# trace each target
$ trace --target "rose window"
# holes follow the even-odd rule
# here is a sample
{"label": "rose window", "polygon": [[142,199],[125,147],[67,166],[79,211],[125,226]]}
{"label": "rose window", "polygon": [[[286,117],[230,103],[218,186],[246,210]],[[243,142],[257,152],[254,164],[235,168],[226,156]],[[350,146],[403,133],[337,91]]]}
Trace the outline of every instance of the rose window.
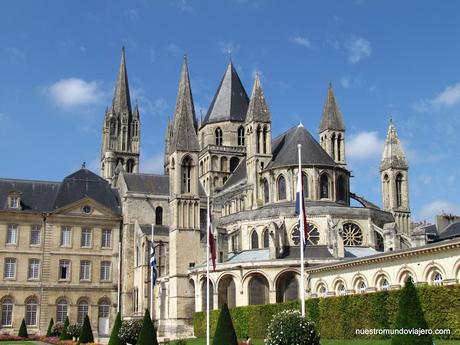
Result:
{"label": "rose window", "polygon": [[345,246],[357,246],[362,245],[363,241],[363,237],[362,232],[359,226],[353,223],[347,223],[343,225],[343,227],[342,234]]}
{"label": "rose window", "polygon": [[[316,225],[309,223],[308,222],[307,239],[307,245],[316,245],[318,244],[320,235],[319,236],[319,231]],[[300,241],[300,233],[298,225],[296,225],[292,232],[291,237],[292,241],[296,246],[299,245]]]}

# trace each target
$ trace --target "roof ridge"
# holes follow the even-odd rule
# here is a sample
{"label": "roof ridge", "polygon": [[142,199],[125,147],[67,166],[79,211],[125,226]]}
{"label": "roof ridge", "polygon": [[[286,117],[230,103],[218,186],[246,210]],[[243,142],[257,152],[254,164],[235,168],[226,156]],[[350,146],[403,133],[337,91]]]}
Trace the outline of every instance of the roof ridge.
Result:
{"label": "roof ridge", "polygon": [[9,181],[14,182],[30,182],[41,183],[60,184],[63,182],[61,181],[56,181],[38,180],[23,179],[11,178],[4,178],[0,177],[0,181],[5,181],[5,182]]}

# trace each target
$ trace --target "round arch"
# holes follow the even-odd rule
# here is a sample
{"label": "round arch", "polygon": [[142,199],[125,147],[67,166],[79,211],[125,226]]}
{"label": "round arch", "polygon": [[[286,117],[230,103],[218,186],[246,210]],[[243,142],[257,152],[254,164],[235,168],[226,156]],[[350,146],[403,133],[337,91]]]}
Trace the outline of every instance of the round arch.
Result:
{"label": "round arch", "polygon": [[299,275],[297,271],[291,270],[287,270],[277,275],[275,280],[276,292],[276,302],[278,303],[290,301],[299,299]]}
{"label": "round arch", "polygon": [[224,274],[219,278],[218,283],[218,308],[221,308],[224,303],[226,303],[230,309],[231,308],[236,306],[236,285],[234,276],[230,274]]}
{"label": "round arch", "polygon": [[247,287],[248,293],[248,305],[263,305],[269,303],[269,282],[267,278],[263,275],[259,273],[254,273],[249,276]]}
{"label": "round arch", "polygon": [[367,288],[369,285],[367,278],[363,275],[364,274],[358,273],[354,275],[351,281],[352,283],[352,287],[355,291],[359,290],[358,287],[358,286],[360,282],[364,282]]}
{"label": "round arch", "polygon": [[418,280],[416,273],[413,269],[407,266],[404,266],[399,269],[396,275],[396,282],[400,284],[402,286],[404,286],[406,281],[409,276],[412,277],[414,283],[416,283]]}
{"label": "round arch", "polygon": [[440,272],[443,276],[444,277],[446,277],[446,273],[443,267],[439,264],[435,262],[432,262],[425,267],[423,273],[423,279],[427,282],[431,281],[430,280],[430,274],[431,274],[436,270]]}
{"label": "round arch", "polygon": [[[373,286],[378,290],[387,290],[389,287],[391,283],[390,277],[388,273],[382,270],[380,270],[374,274],[372,282],[373,282]],[[387,285],[383,284],[386,279]]]}

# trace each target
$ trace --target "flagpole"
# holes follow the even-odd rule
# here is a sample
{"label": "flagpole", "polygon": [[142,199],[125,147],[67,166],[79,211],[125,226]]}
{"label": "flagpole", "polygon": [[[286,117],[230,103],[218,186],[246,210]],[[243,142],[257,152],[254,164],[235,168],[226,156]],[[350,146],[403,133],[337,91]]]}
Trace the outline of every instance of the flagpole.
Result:
{"label": "flagpole", "polygon": [[210,243],[209,239],[210,231],[210,216],[209,199],[209,195],[207,198],[207,237],[206,264],[207,276],[206,274],[207,279],[206,296],[206,345],[210,345],[210,314],[209,307],[210,303],[209,299],[210,297],[209,280],[210,268],[209,261]]}
{"label": "flagpole", "polygon": [[[154,297],[153,293],[154,289],[154,281],[153,283],[154,277],[154,266],[153,268],[151,264],[151,260],[150,258],[149,262],[151,273],[150,295],[150,313],[153,320],[153,303]],[[152,222],[151,233],[151,243],[152,249],[151,247],[150,252],[151,254],[154,244],[154,225]]]}
{"label": "flagpole", "polygon": [[[304,223],[303,219],[299,219],[300,244],[301,266],[301,280],[300,284],[301,300],[301,311],[302,317],[305,317],[305,301],[304,278],[304,229],[302,229]],[[302,182],[301,177],[301,144],[298,144],[298,159],[299,165],[298,167],[299,179],[298,183]],[[300,195],[301,195],[300,205],[300,209],[303,209],[304,202],[303,189],[303,185]],[[301,216],[305,218],[305,214],[303,212],[300,212]]]}

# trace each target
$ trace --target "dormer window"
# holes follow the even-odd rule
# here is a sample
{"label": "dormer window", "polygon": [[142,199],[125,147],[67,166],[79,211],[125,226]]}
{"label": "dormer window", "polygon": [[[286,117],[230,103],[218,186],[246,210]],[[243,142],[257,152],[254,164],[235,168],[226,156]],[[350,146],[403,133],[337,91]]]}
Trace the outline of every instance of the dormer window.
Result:
{"label": "dormer window", "polygon": [[21,193],[17,191],[13,191],[9,193],[8,198],[8,208],[15,209],[21,209],[21,197],[20,199]]}

